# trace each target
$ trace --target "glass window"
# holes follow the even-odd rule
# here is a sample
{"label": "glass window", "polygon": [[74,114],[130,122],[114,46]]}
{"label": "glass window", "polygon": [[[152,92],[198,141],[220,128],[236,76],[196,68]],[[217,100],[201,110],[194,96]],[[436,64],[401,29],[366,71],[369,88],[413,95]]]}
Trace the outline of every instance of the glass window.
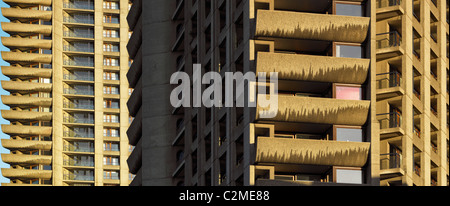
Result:
{"label": "glass window", "polygon": [[362,170],[341,169],[340,169],[336,169],[336,183],[340,183],[357,184],[362,184],[363,182],[362,174]]}
{"label": "glass window", "polygon": [[364,16],[364,7],[360,4],[344,4],[336,3],[336,15],[351,16],[356,16],[360,17]]}
{"label": "glass window", "polygon": [[362,88],[360,87],[356,87],[340,86],[336,86],[336,99],[356,100],[362,100]]}
{"label": "glass window", "polygon": [[363,142],[363,131],[362,129],[350,128],[336,128],[336,141],[340,141],[357,142]]}
{"label": "glass window", "polygon": [[362,53],[363,51],[361,46],[343,45],[336,45],[336,57],[340,57],[355,58],[361,58],[363,57]]}

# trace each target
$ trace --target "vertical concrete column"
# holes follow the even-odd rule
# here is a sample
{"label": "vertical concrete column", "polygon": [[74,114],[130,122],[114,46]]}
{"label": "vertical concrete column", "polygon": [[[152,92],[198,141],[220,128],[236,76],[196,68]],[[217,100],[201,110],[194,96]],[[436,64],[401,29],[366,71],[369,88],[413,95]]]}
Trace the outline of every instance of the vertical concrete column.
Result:
{"label": "vertical concrete column", "polygon": [[53,85],[52,98],[53,102],[52,105],[53,117],[52,122],[53,126],[52,137],[53,145],[52,150],[53,156],[52,167],[53,173],[52,180],[54,186],[63,186],[63,176],[65,172],[63,168],[63,105],[63,57],[63,1],[53,1],[52,9],[53,13],[52,23],[53,27],[53,33],[52,38],[53,42],[52,49],[53,58],[52,63],[52,71],[53,69],[52,80]]}
{"label": "vertical concrete column", "polygon": [[94,114],[95,118],[94,134],[95,138],[94,142],[95,154],[94,158],[95,168],[94,174],[95,178],[95,186],[103,186],[103,1],[95,1],[94,5],[95,9],[94,22],[95,23],[94,30],[95,45],[94,58],[95,71],[94,72],[94,92],[95,96],[94,100],[95,110]]}

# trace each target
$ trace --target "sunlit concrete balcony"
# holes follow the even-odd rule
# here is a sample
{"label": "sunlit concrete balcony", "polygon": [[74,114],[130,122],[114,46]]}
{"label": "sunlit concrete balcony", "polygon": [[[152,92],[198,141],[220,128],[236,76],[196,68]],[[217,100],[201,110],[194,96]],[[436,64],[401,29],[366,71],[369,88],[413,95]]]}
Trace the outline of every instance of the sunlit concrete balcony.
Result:
{"label": "sunlit concrete balcony", "polygon": [[32,126],[14,125],[1,125],[1,126],[3,133],[10,135],[39,135],[48,136],[52,134],[52,127],[40,126]]}
{"label": "sunlit concrete balcony", "polygon": [[13,154],[1,154],[2,161],[9,164],[39,164],[50,165],[52,161],[52,156],[37,155],[33,155]]}
{"label": "sunlit concrete balcony", "polygon": [[258,105],[256,109],[256,120],[262,120],[286,122],[313,123],[345,125],[364,125],[368,118],[368,114],[370,106],[370,101],[362,100],[348,100],[325,98],[306,97],[296,96],[278,95],[278,107],[274,118],[260,118],[259,112],[262,112],[266,114],[269,112],[268,108],[263,108]]}
{"label": "sunlit concrete balcony", "polygon": [[1,9],[3,16],[11,20],[24,19],[32,19],[51,20],[52,18],[52,11],[32,10],[28,9],[12,8],[1,8]]}
{"label": "sunlit concrete balcony", "polygon": [[3,176],[7,178],[13,179],[14,178],[18,178],[37,179],[35,178],[50,179],[52,176],[52,171],[50,170],[40,170],[20,169],[16,169],[6,168],[2,168],[1,171]]}
{"label": "sunlit concrete balcony", "polygon": [[298,139],[284,138],[258,137],[256,141],[256,153],[255,162],[260,163],[300,164],[307,165],[330,165],[337,166],[360,167],[365,166],[368,156],[370,147],[370,143],[366,142],[344,142],[320,140]]}
{"label": "sunlit concrete balcony", "polygon": [[1,143],[4,148],[11,149],[34,149],[47,150],[51,150],[52,146],[52,142],[50,141],[39,141],[23,140],[7,139],[3,139],[2,138]]}
{"label": "sunlit concrete balcony", "polygon": [[52,105],[52,98],[37,97],[21,96],[14,96],[2,95],[1,98],[3,104],[10,106],[10,107],[28,105],[29,106],[39,106],[48,107]]}
{"label": "sunlit concrete balcony", "polygon": [[10,34],[13,33],[23,34],[21,33],[27,34],[31,33],[42,34],[48,35],[52,33],[52,26],[50,25],[40,25],[20,23],[2,22],[1,21],[2,30]]}
{"label": "sunlit concrete balcony", "polygon": [[52,119],[52,113],[50,112],[37,112],[25,111],[5,110],[1,110],[1,114],[4,119],[9,120],[32,120],[47,121],[51,121]]}
{"label": "sunlit concrete balcony", "polygon": [[360,43],[364,42],[367,37],[370,21],[370,17],[359,17],[321,14],[297,12],[270,10],[258,10],[257,15],[255,36],[260,37],[290,38],[315,40],[332,41],[345,42]]}
{"label": "sunlit concrete balcony", "polygon": [[39,83],[29,82],[9,81],[2,81],[1,84],[3,89],[9,91],[9,92],[26,91],[32,91],[47,92],[51,92],[52,90],[52,84],[48,83]]}
{"label": "sunlit concrete balcony", "polygon": [[404,10],[402,6],[401,5],[402,0],[376,0],[376,14],[377,20],[380,20],[389,18],[399,16],[404,14]]}
{"label": "sunlit concrete balcony", "polygon": [[265,72],[269,75],[270,72],[278,72],[278,79],[285,80],[291,80],[314,81],[336,83],[362,84],[366,81],[370,64],[370,59],[345,58],[324,56],[302,55],[294,54],[278,53],[258,52],[257,65],[257,72]]}
{"label": "sunlit concrete balcony", "polygon": [[381,60],[398,56],[402,55],[405,53],[403,48],[401,47],[402,43],[402,37],[398,32],[394,31],[393,32],[381,33],[376,35],[376,49],[377,60]]}
{"label": "sunlit concrete balcony", "polygon": [[40,63],[51,63],[52,61],[52,55],[50,54],[39,54],[31,53],[11,52],[1,52],[3,60],[4,60],[11,63],[12,62],[21,62]]}
{"label": "sunlit concrete balcony", "polygon": [[34,48],[51,49],[52,47],[52,42],[51,40],[37,39],[24,38],[6,37],[2,37],[1,40],[3,45],[9,48]]}
{"label": "sunlit concrete balcony", "polygon": [[2,0],[6,3],[10,5],[42,5],[50,6],[52,4],[52,0]]}
{"label": "sunlit concrete balcony", "polygon": [[397,97],[404,94],[404,90],[401,86],[402,78],[401,74],[398,72],[389,72],[387,73],[381,73],[376,75],[376,82],[377,88],[376,92],[377,96],[377,100],[381,100],[389,98]]}
{"label": "sunlit concrete balcony", "polygon": [[31,68],[27,67],[22,67],[6,66],[2,66],[1,69],[2,73],[6,76],[11,77],[9,78],[26,77],[36,77],[51,78],[52,76],[52,70],[50,69]]}

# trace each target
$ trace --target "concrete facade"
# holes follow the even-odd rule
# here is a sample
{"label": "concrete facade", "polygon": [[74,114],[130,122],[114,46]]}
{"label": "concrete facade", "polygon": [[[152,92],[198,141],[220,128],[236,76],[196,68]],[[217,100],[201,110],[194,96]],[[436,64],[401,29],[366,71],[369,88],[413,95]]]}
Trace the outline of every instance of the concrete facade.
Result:
{"label": "concrete facade", "polygon": [[[364,0],[329,1],[259,0],[207,0],[149,1],[135,0],[128,16],[128,21],[133,34],[128,45],[129,55],[134,61],[127,75],[130,86],[135,89],[127,104],[131,114],[135,119],[127,132],[130,144],[137,146],[128,159],[129,171],[137,176],[130,185],[199,185],[355,185],[448,185],[448,127],[448,92],[444,93],[448,83],[448,7],[445,1],[423,0],[412,1]],[[227,108],[187,107],[173,108],[170,104],[170,93],[175,86],[168,81],[175,71],[184,71],[192,78],[194,63],[202,64],[202,74],[212,71],[219,72],[223,78],[225,72],[279,72],[279,104],[277,116],[270,119],[260,118],[257,114],[265,108],[235,107]],[[414,136],[413,123],[420,124],[421,140]],[[417,84],[421,90],[422,100],[415,99],[413,88]],[[421,60],[414,59],[413,50],[419,43]],[[419,5],[420,21],[414,20],[412,10]],[[421,175],[414,176],[413,160],[419,164]],[[413,26],[421,38],[413,41]],[[388,66],[397,66],[398,72],[392,72]],[[417,70],[420,77],[413,76],[413,67]],[[413,107],[421,113],[413,116]],[[397,106],[397,110],[389,108],[389,104]],[[248,82],[246,88],[258,83]],[[396,79],[403,79],[397,87]],[[257,88],[268,87],[269,82]],[[203,92],[209,85],[202,85]]]}
{"label": "concrete facade", "polygon": [[2,160],[12,166],[7,169],[2,169],[2,175],[12,180],[6,186],[15,185],[89,186],[128,185],[133,176],[129,174],[126,161],[132,149],[126,137],[126,131],[131,121],[126,105],[131,91],[126,77],[130,62],[126,48],[130,34],[126,18],[132,3],[127,0],[45,0],[39,1],[5,0],[12,8],[2,8],[3,15],[11,20],[10,24],[2,21],[2,29],[12,37],[3,38],[2,43],[12,50],[6,53],[4,60],[10,63],[10,67],[2,68],[2,72],[12,80],[2,82],[3,88],[12,94],[2,96],[3,103],[9,106],[10,110],[2,111],[2,116],[12,123],[8,125],[2,125],[2,131],[12,137],[8,140],[2,140],[2,145],[12,152],[8,154],[2,154]]}

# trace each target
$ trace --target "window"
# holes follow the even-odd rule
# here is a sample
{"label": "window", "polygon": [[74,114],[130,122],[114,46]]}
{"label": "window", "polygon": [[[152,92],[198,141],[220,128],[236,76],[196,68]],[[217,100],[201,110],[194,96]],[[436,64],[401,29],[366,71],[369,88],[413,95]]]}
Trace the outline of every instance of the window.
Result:
{"label": "window", "polygon": [[363,49],[361,45],[347,45],[337,44],[336,47],[336,55],[334,56],[338,57],[357,58],[363,58]]}
{"label": "window", "polygon": [[106,9],[119,9],[119,5],[118,2],[106,1],[104,1],[103,4],[103,8]]}
{"label": "window", "polygon": [[104,86],[103,90],[104,92],[104,94],[119,94],[119,88],[114,86]]}
{"label": "window", "polygon": [[106,52],[119,52],[119,46],[115,44],[112,44],[107,43],[103,44],[103,51]]}
{"label": "window", "polygon": [[119,23],[119,19],[118,16],[112,15],[104,15],[103,19],[103,23],[113,23],[117,24]]}
{"label": "window", "polygon": [[117,157],[113,157],[107,156],[109,157],[103,157],[103,161],[104,165],[119,165],[119,158]]}
{"label": "window", "polygon": [[109,123],[119,123],[119,117],[118,115],[106,114],[104,116],[104,122]]}
{"label": "window", "polygon": [[336,84],[335,89],[335,98],[337,99],[356,100],[362,100],[362,88],[358,86],[337,86]]}
{"label": "window", "polygon": [[363,130],[360,128],[352,128],[336,127],[335,129],[336,135],[335,140],[337,141],[356,142],[362,142],[364,141],[364,137]]}
{"label": "window", "polygon": [[355,16],[360,17],[365,16],[364,13],[364,7],[362,4],[346,3],[336,3],[335,8],[336,9],[335,13],[336,15],[351,16]]}
{"label": "window", "polygon": [[107,66],[119,66],[119,59],[111,58],[104,58],[104,64],[102,65]]}
{"label": "window", "polygon": [[105,101],[104,99],[104,108],[120,109],[119,108],[119,101],[117,100],[106,99]]}
{"label": "window", "polygon": [[103,75],[103,79],[106,80],[119,80],[119,74],[115,72],[104,72]]}
{"label": "window", "polygon": [[118,143],[106,142],[103,145],[104,151],[119,151],[119,145]]}
{"label": "window", "polygon": [[104,171],[104,179],[119,179],[119,173],[115,171]]}
{"label": "window", "polygon": [[107,137],[119,137],[119,130],[117,129],[108,128],[104,128],[104,136]]}
{"label": "window", "polygon": [[360,169],[335,169],[335,175],[336,179],[335,182],[338,183],[357,184],[363,184],[363,177],[362,170]]}
{"label": "window", "polygon": [[119,31],[110,29],[106,29],[108,30],[103,30],[103,37],[118,38],[119,38]]}

